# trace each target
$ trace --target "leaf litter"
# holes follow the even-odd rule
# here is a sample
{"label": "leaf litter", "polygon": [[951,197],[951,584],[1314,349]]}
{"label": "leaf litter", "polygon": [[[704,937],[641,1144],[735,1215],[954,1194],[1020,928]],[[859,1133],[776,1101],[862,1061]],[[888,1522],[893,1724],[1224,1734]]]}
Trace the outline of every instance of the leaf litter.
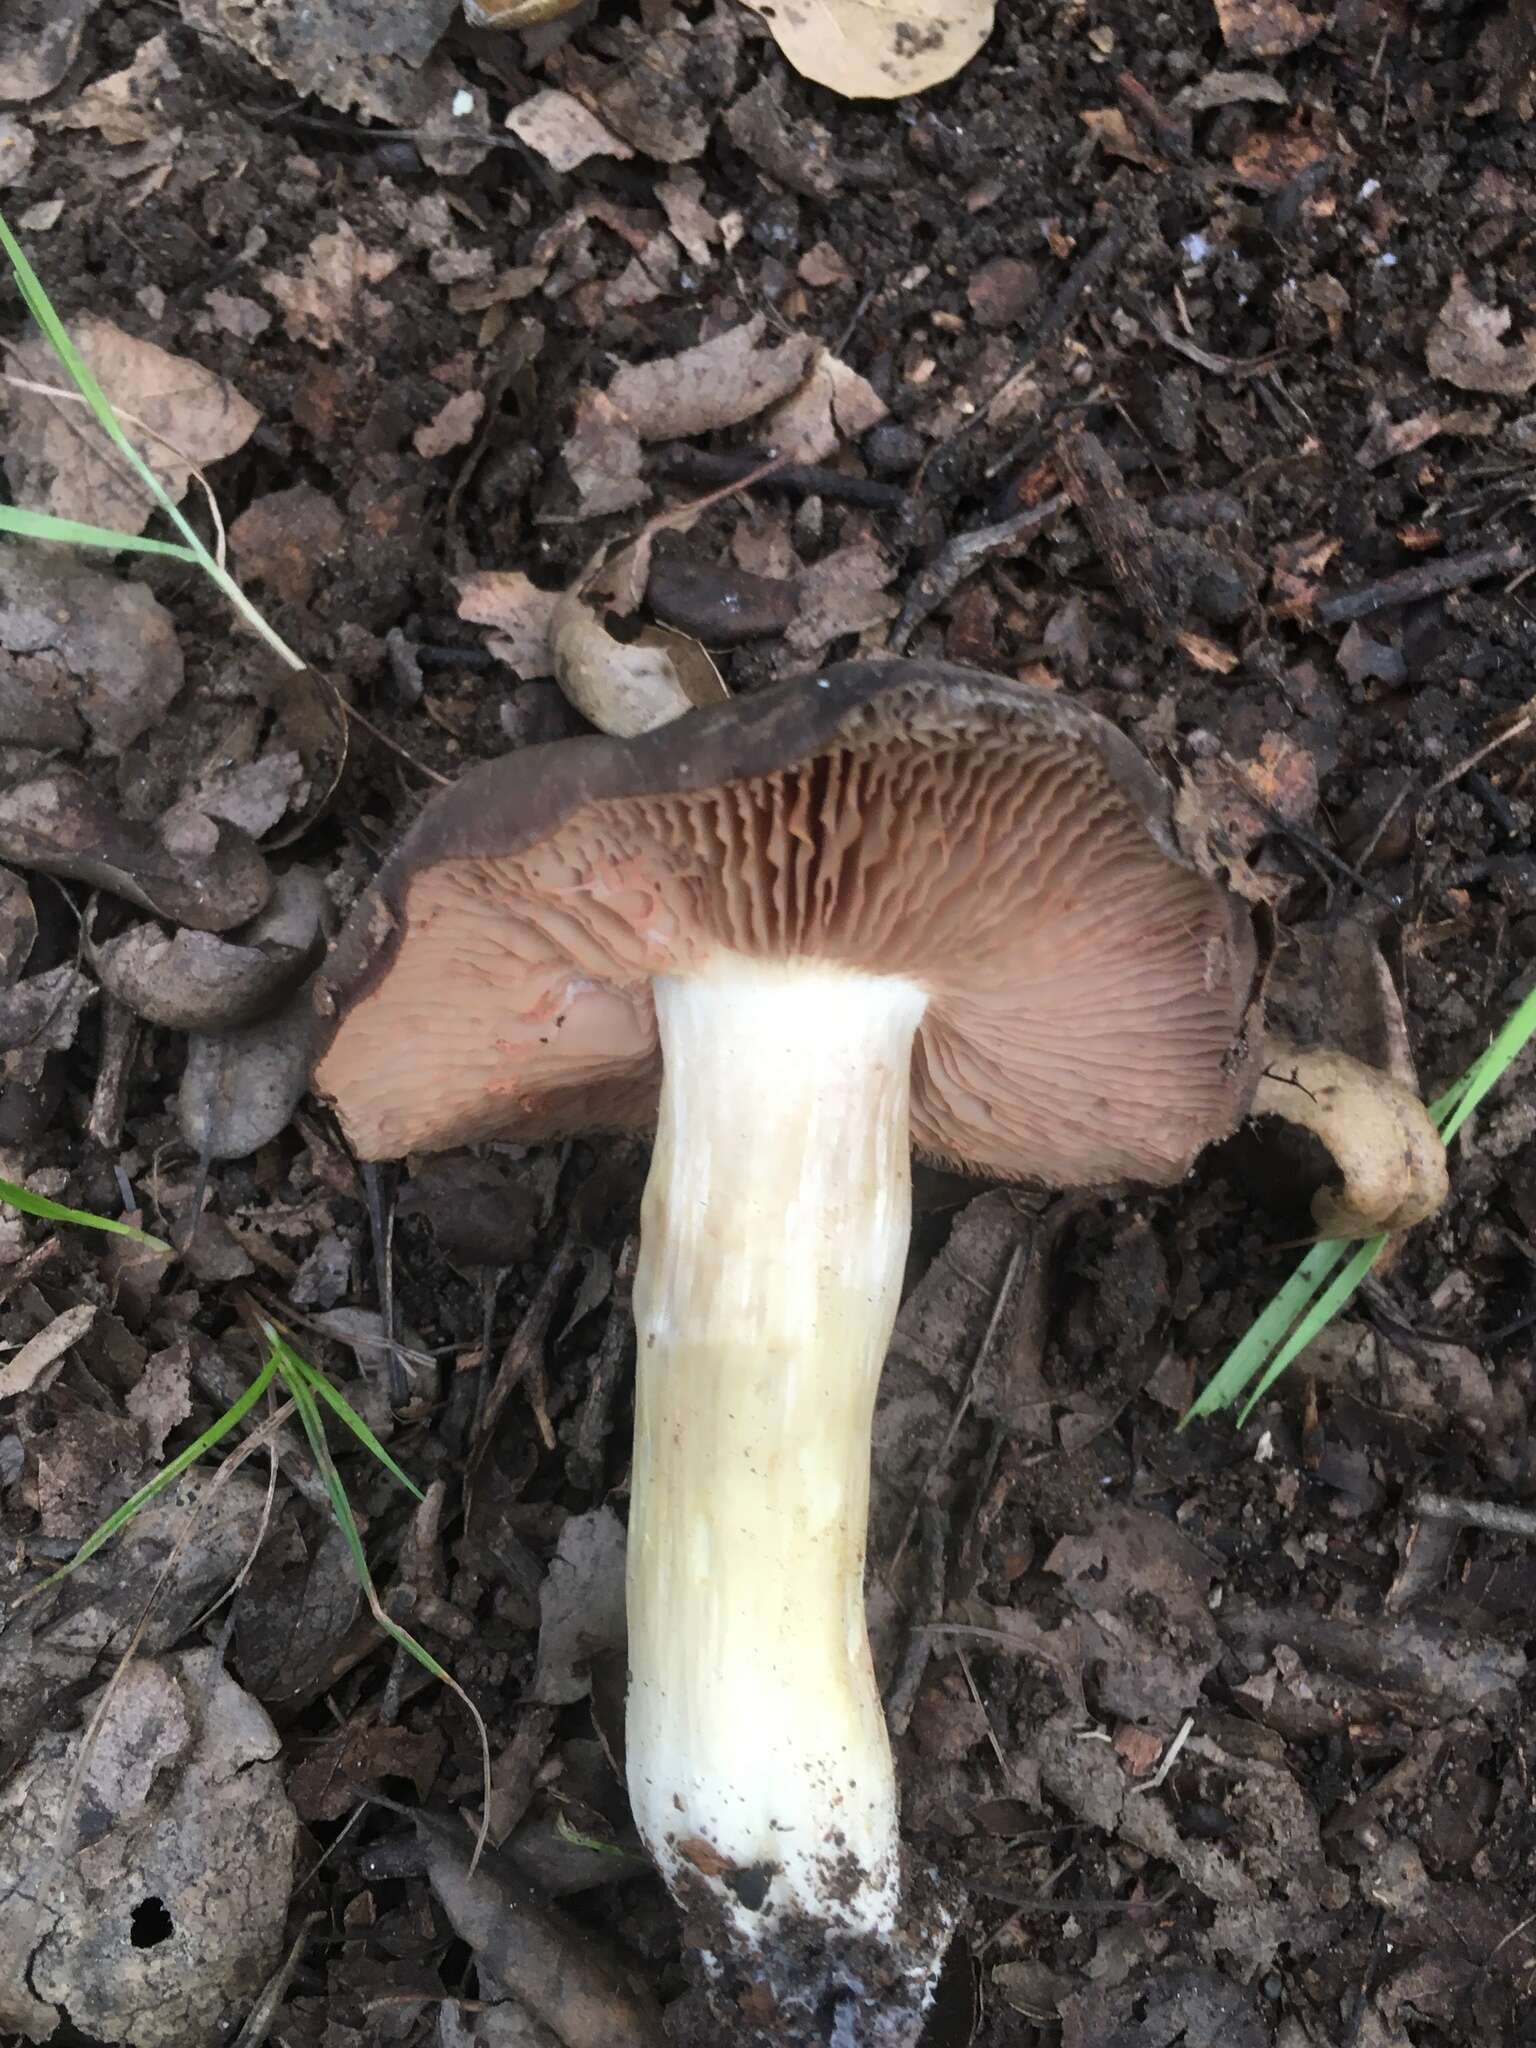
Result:
{"label": "leaf litter", "polygon": [[[979,660],[1092,700],[1173,770],[1239,764],[1266,804],[1216,804],[1293,944],[1354,887],[1308,867],[1305,833],[1354,860],[1404,782],[1414,786],[1359,872],[1416,916],[1386,939],[1423,1073],[1460,1071],[1527,949],[1519,742],[1485,764],[1486,788],[1418,799],[1523,705],[1517,611],[1500,590],[1436,593],[1355,633],[1320,622],[1317,601],[1512,518],[1473,467],[1520,456],[1518,205],[1466,159],[1460,61],[1438,19],[1411,79],[1392,22],[1275,5],[1176,7],[1155,53],[1135,26],[1031,10],[945,90],[886,113],[812,95],[755,24],[556,23],[539,38],[436,39],[454,10],[401,7],[386,52],[328,5],[325,40],[288,35],[293,10],[184,4],[360,131],[257,121],[211,90],[206,41],[169,38],[178,80],[114,19],[58,94],[151,133],[29,124],[14,205],[69,273],[83,224],[131,209],[152,259],[90,308],[192,357],[261,410],[224,472],[238,560],[325,672],[290,701],[255,663],[221,658],[184,586],[154,564],[141,577],[177,624],[177,666],[162,642],[130,694],[131,739],[84,707],[116,682],[110,663],[58,643],[6,650],[0,681],[8,789],[75,773],[139,839],[126,878],[143,891],[173,812],[174,873],[192,902],[220,824],[260,837],[281,888],[277,837],[344,909],[435,774],[574,728],[552,675],[550,616],[599,548],[613,552],[637,507],[674,504],[686,455],[807,473],[749,485],[624,574],[623,611],[701,640],[749,692],[782,668],[880,648],[893,602],[959,530],[993,528],[1060,491],[1030,442],[982,484],[970,459],[1004,460],[989,395],[1023,369],[1024,409],[1010,433],[1082,416],[1150,533],[1199,538],[1256,566],[1210,631],[1144,612],[1090,487],[1017,552],[981,552],[914,630],[914,649]],[[1019,1212],[920,1173],[913,1279],[923,1297],[882,1403],[879,1531],[926,1507],[879,1637],[899,1659],[914,1616],[938,1615],[904,1757],[913,1840],[950,1870],[1051,1903],[1019,1909],[978,1889],[973,1907],[996,1997],[1062,2025],[1064,2040],[1246,2038],[1264,2020],[1336,2025],[1387,1913],[1360,2037],[1457,2041],[1463,2013],[1496,2039],[1522,1912],[1471,1918],[1464,1856],[1481,1851],[1486,1895],[1519,1901],[1510,1858],[1521,1793],[1508,1742],[1519,1684],[1520,1546],[1455,1530],[1396,1636],[1373,1622],[1397,1556],[1399,1486],[1434,1455],[1447,1484],[1523,1486],[1519,1351],[1487,1334],[1520,1311],[1518,1269],[1467,1216],[1528,1227],[1518,1092],[1494,1106],[1499,1146],[1458,1160],[1453,1200],[1412,1238],[1308,1390],[1282,1385],[1260,1413],[1267,1449],[1169,1427],[1262,1292],[1274,1245],[1309,1234],[1320,1165],[1206,1163],[1190,1185],[1092,1206],[1047,1260],[1038,1342],[995,1342],[957,1409],[1012,1259],[1034,1271]],[[152,1275],[11,1214],[0,1236],[0,1365],[80,1303],[97,1314],[79,1343],[0,1410],[0,1506],[23,1542],[66,1543],[241,1379],[214,1348],[228,1275],[358,1322],[356,1368],[381,1393],[392,1332],[409,1349],[413,1454],[434,1462],[470,1428],[487,1327],[500,1348],[572,1212],[612,1270],[644,1163],[632,1145],[497,1150],[516,1224],[445,1257],[432,1234],[445,1192],[392,1208],[381,1190],[397,1300],[383,1308],[356,1173],[313,1110],[281,1091],[199,1189],[217,1070],[183,1136],[173,1096],[186,1058],[170,1024],[139,1036],[119,1146],[99,1156],[74,1139],[96,1080],[96,978],[72,912],[91,878],[38,862],[16,975],[84,995],[29,1085],[53,1106],[2,1168],[113,1215],[134,1197],[151,1228],[203,1205],[189,1262]],[[514,1826],[595,1828],[581,1744],[596,1748],[581,1700],[559,1725],[528,1702],[549,1565],[573,1517],[623,1511],[623,1354],[612,1421],[579,1433],[605,1315],[557,1304],[539,1347],[548,1452],[531,1416],[508,1413],[461,1531],[452,1493],[429,1570],[379,1495],[359,1505],[382,1589],[440,1602],[444,1648],[498,1728]],[[229,1650],[236,1678],[303,1687],[283,1727],[291,1758],[334,1746],[325,1827],[344,1827],[393,1758],[418,1794],[448,1807],[470,1793],[461,1731],[390,1674],[382,1634],[350,1594],[304,1444],[283,1450],[271,1580]],[[383,1886],[341,1844],[314,1893],[346,1902],[348,1942],[306,1950],[282,2024],[296,2039],[483,2020],[418,1873]],[[96,1647],[126,1627],[96,1559],[16,1685],[55,1701],[99,1678]],[[702,413],[690,354],[764,316],[759,357],[791,345],[798,379],[734,421]],[[500,126],[542,91],[576,101],[626,148],[557,173]],[[582,1902],[583,1922],[668,1956],[673,1935],[645,1881]],[[158,894],[151,924],[103,891],[91,930],[166,962],[195,925]],[[1421,1805],[1381,1808],[1410,1844],[1332,1829],[1384,1769]],[[1486,1745],[1466,1795],[1419,1792],[1426,1743]],[[1454,170],[1403,205],[1422,175],[1403,123],[1429,94]],[[1317,85],[1371,109],[1356,166],[1318,113]],[[1134,153],[1083,156],[1081,115],[1119,102]],[[668,429],[652,439],[622,412],[614,379],[638,368]],[[1311,1974],[1281,1971],[1287,2006],[1252,1971],[1272,1942],[1309,1945]],[[565,1660],[613,1728],[607,1651]],[[1117,258],[1072,299],[1106,219],[1129,224]],[[171,158],[114,179],[104,166],[185,128]],[[1169,122],[1110,88],[1121,65],[1150,80]],[[1068,1736],[1119,1778],[1092,1786],[1060,1762]],[[213,933],[244,973],[252,914]],[[326,704],[350,697],[359,718],[344,758]],[[1291,1882],[1273,1858],[1281,1829],[1299,1847]]]}

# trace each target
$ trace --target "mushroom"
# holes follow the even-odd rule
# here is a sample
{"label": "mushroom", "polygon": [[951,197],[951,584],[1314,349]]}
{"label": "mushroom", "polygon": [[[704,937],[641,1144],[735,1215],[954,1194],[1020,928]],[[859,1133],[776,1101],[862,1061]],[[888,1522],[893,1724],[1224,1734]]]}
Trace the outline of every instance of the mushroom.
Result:
{"label": "mushroom", "polygon": [[316,1078],[362,1158],[588,1131],[656,1129],[634,1293],[639,1357],[629,1539],[627,1781],[641,1835],[697,1935],[722,2024],[781,2043],[902,2044],[914,2038],[954,1916],[938,1887],[902,1864],[894,1772],[867,1640],[863,1584],[873,1403],[899,1296],[910,1230],[910,1151],[990,1176],[1081,1186],[1180,1179],[1200,1147],[1235,1126],[1251,1088],[1255,950],[1246,912],[1179,853],[1162,784],[1130,744],[1102,720],[1044,690],[926,661],[838,666],[624,741],[595,736],[530,749],[476,768],[430,804],[351,918],[318,985],[326,1039]]}

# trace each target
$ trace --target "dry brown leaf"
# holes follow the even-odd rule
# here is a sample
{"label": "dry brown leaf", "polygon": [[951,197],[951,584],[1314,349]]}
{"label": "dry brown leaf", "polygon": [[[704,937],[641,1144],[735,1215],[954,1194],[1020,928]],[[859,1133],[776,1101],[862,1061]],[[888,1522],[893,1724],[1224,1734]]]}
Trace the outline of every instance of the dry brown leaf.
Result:
{"label": "dry brown leaf", "polygon": [[79,50],[84,27],[101,0],[35,0],[31,6],[9,0],[0,13],[0,100],[28,102],[46,95],[62,83]]}
{"label": "dry brown leaf", "polygon": [[1141,141],[1121,110],[1114,108],[1085,110],[1078,116],[1094,142],[1108,153],[1117,156],[1153,171],[1166,170],[1165,162]]}
{"label": "dry brown leaf", "polygon": [[27,127],[12,114],[0,114],[0,191],[22,182],[30,169],[36,152],[36,139]]}
{"label": "dry brown leaf", "polygon": [[886,418],[888,409],[868,380],[823,348],[799,389],[769,412],[763,427],[772,449],[790,461],[818,464]]}
{"label": "dry brown leaf", "polygon": [[1332,153],[1327,145],[1307,133],[1255,132],[1235,152],[1232,160],[1234,177],[1239,184],[1264,191],[1278,191],[1328,159]]}
{"label": "dry brown leaf", "polygon": [[215,1161],[246,1158],[281,1134],[306,1090],[314,1045],[315,1019],[307,990],[301,990],[284,1008],[257,1023],[216,1034],[192,1034],[187,1041],[187,1055],[177,1102],[178,1122],[184,1139],[200,1153]]}
{"label": "dry brown leaf", "polygon": [[641,474],[642,454],[640,439],[630,422],[606,394],[588,390],[579,401],[572,432],[563,451],[563,460],[580,497],[580,509],[583,517],[599,517],[634,507],[650,494]]}
{"label": "dry brown leaf", "polygon": [[1234,70],[1228,72],[1214,71],[1180,89],[1172,98],[1169,106],[1177,113],[1194,114],[1213,110],[1231,104],[1259,101],[1285,106],[1290,99],[1283,85],[1269,73],[1251,70]]}
{"label": "dry brown leaf", "polygon": [[[175,500],[185,495],[193,466],[203,468],[243,447],[262,417],[229,383],[203,367],[135,337],[94,314],[82,314],[75,320],[72,338],[122,419],[124,428]],[[12,389],[4,395],[11,421],[5,467],[17,504],[135,535],[145,528],[155,505],[82,408],[31,392]],[[15,351],[14,365],[24,377],[53,386],[63,375],[46,344],[36,340]]]}
{"label": "dry brown leaf", "polygon": [[347,523],[337,503],[312,484],[301,483],[256,499],[237,517],[228,531],[230,547],[243,582],[263,586],[288,603],[307,604],[327,566],[345,554]]}
{"label": "dry brown leaf", "polygon": [[696,171],[680,169],[655,187],[655,194],[665,213],[669,229],[694,264],[707,269],[713,261],[712,248],[721,238],[721,225],[702,203],[703,181]]}
{"label": "dry brown leaf", "polygon": [[[0,737],[32,744],[67,745],[66,733],[38,722],[50,707],[80,714],[96,741],[111,752],[122,752],[161,721],[183,685],[184,665],[172,618],[145,584],[103,574],[63,551],[8,547],[0,550],[0,651],[27,661],[17,674],[22,702],[12,704],[0,669]],[[18,714],[29,710],[31,738]]]}
{"label": "dry brown leaf", "polygon": [[1313,40],[1325,25],[1326,17],[1306,14],[1290,0],[1215,0],[1215,8],[1227,50],[1236,59],[1276,57],[1291,53]]}
{"label": "dry brown leaf", "polygon": [[696,23],[668,15],[661,26],[619,15],[604,34],[605,49],[618,61],[600,64],[584,49],[569,47],[562,52],[562,76],[605,123],[639,153],[661,164],[676,165],[698,158],[706,149],[719,111],[734,95],[742,30],[734,9],[719,7]]}
{"label": "dry brown leaf", "polygon": [[[281,1956],[298,1828],[284,1788],[278,1735],[264,1708],[224,1673],[216,1650],[132,1662],[98,1703],[101,1719],[87,1759],[83,1731],[48,1733],[0,1791],[0,1895],[24,1903],[56,1837],[74,1841],[80,1809],[90,1816],[89,1842],[62,1858],[47,1899],[47,1919],[22,1970],[0,1954],[0,2026],[9,2036],[44,2042],[65,2016],[94,2038],[155,2048],[226,2038],[261,1992]],[[146,1898],[164,1900],[175,1938],[137,1943],[133,1908]],[[28,1936],[24,1914],[12,1908],[6,1931]],[[83,1769],[83,1792],[71,1781]]]}
{"label": "dry brown leaf", "polygon": [[1463,390],[1506,396],[1523,396],[1536,382],[1536,337],[1514,345],[1503,342],[1513,320],[1510,310],[1485,304],[1471,291],[1464,273],[1455,273],[1448,296],[1437,317],[1426,347],[1426,360],[1431,373]]}
{"label": "dry brown leaf", "polygon": [[824,240],[816,243],[802,257],[797,267],[797,273],[801,280],[814,289],[822,289],[852,281],[852,275],[840,254],[832,244]]}
{"label": "dry brown leaf", "polygon": [[784,56],[802,75],[850,99],[892,99],[918,93],[955,75],[981,48],[994,26],[994,0],[745,0],[763,18]]}
{"label": "dry brown leaf", "polygon": [[165,35],[153,36],[140,47],[128,67],[90,84],[66,107],[38,117],[44,127],[97,131],[106,143],[117,146],[146,142],[159,135],[164,126],[158,103],[161,85],[175,82],[182,74],[170,55]]}
{"label": "dry brown leaf", "polygon": [[485,395],[476,389],[456,394],[446,401],[433,420],[414,431],[413,440],[417,453],[429,460],[467,445],[473,439],[485,409]]}
{"label": "dry brown leaf", "polygon": [[804,571],[799,582],[801,609],[785,635],[785,646],[799,657],[815,660],[832,641],[846,634],[861,633],[890,621],[900,609],[899,601],[887,588],[896,573],[893,562],[874,542],[861,541],[835,551]]}
{"label": "dry brown leaf", "polygon": [[778,344],[763,345],[767,317],[760,315],[677,355],[622,367],[609,385],[607,396],[629,420],[642,441],[681,438],[740,423],[755,416],[799,386],[817,346],[811,336],[793,335]]}
{"label": "dry brown leaf", "polygon": [[1370,430],[1356,452],[1355,460],[1361,467],[1374,468],[1396,457],[1414,452],[1437,437],[1448,434],[1478,437],[1490,434],[1500,425],[1497,408],[1470,408],[1447,413],[1421,413],[1401,421],[1394,421],[1384,407],[1377,406]]}
{"label": "dry brown leaf", "polygon": [[401,261],[398,253],[366,248],[348,222],[342,221],[336,232],[317,235],[293,274],[270,269],[261,275],[261,284],[283,309],[285,329],[290,339],[308,342],[325,352],[346,336],[366,298],[364,287],[388,279]]}
{"label": "dry brown leaf", "polygon": [[1228,674],[1237,666],[1238,656],[1233,650],[1205,636],[1191,630],[1183,630],[1175,635],[1176,641],[1197,667],[1208,673]]}
{"label": "dry brown leaf", "polygon": [[635,151],[574,96],[558,89],[544,89],[518,104],[505,116],[505,126],[561,173],[569,172],[593,157],[631,158]]}
{"label": "dry brown leaf", "polygon": [[14,1397],[31,1389],[48,1369],[59,1361],[89,1331],[97,1312],[93,1303],[79,1303],[56,1316],[48,1325],[22,1345],[15,1355],[0,1365],[0,1400]]}
{"label": "dry brown leaf", "polygon": [[184,1340],[155,1354],[148,1362],[143,1376],[127,1394],[123,1405],[139,1424],[144,1435],[146,1459],[152,1462],[160,1461],[166,1438],[174,1428],[191,1414],[190,1375],[190,1347]]}
{"label": "dry brown leaf", "polygon": [[0,858],[22,868],[65,877],[117,894],[158,916],[202,930],[227,930],[256,916],[271,895],[271,876],[259,851],[242,832],[206,818],[165,813],[158,832],[118,814],[89,779],[69,769],[57,768],[0,794]]}
{"label": "dry brown leaf", "polygon": [[491,628],[496,636],[488,644],[492,656],[508,665],[523,681],[549,676],[554,672],[549,630],[562,593],[542,590],[521,572],[479,571],[457,581],[459,619]]}
{"label": "dry brown leaf", "polygon": [[463,75],[435,49],[456,12],[457,0],[391,0],[384,6],[370,0],[179,0],[184,21],[216,46],[230,43],[297,89],[299,96],[313,94],[330,107],[413,129],[427,123],[467,85]]}

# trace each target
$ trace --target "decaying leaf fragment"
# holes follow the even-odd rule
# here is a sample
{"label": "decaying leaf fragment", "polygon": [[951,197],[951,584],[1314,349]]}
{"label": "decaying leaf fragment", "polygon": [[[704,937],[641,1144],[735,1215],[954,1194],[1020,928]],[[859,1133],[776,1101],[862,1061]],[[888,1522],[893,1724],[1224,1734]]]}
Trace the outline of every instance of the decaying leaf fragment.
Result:
{"label": "decaying leaf fragment", "polygon": [[782,341],[765,344],[766,317],[760,314],[679,354],[621,367],[609,385],[607,395],[644,441],[683,438],[746,421],[799,387],[818,346],[809,335],[793,335]]}
{"label": "decaying leaf fragment", "polygon": [[1444,1147],[1422,1101],[1405,1083],[1342,1052],[1325,1048],[1303,1049],[1272,1039],[1250,1113],[1275,1116],[1313,1132],[1328,1149],[1342,1177],[1342,1189],[1323,1188],[1314,1198],[1311,1211],[1323,1237],[1363,1238],[1407,1229],[1433,1215],[1447,1199],[1448,1177]]}
{"label": "decaying leaf fragment", "polygon": [[[283,1789],[277,1734],[263,1708],[223,1672],[214,1653],[200,1650],[134,1664],[119,1683],[91,1751],[78,1808],[70,1795],[82,1735],[61,1742],[45,1735],[0,1794],[0,1896],[13,1902],[0,1942],[0,2029],[44,2041],[67,2019],[96,2038],[151,2048],[214,2038],[259,1989],[281,1950],[298,1821]],[[41,1911],[23,1912],[59,1829],[73,1826],[76,1815],[90,1817],[80,1848],[62,1859]],[[146,1943],[136,1915],[150,1900],[171,1925],[161,1938]],[[28,1952],[16,1957],[6,1937],[20,1937]]]}
{"label": "decaying leaf fragment", "polygon": [[993,29],[994,0],[745,0],[762,17],[783,54],[800,74],[849,98],[893,99],[920,92],[953,76],[977,53]]}
{"label": "decaying leaf fragment", "polygon": [[1464,274],[1457,272],[1426,344],[1426,361],[1431,373],[1463,390],[1517,397],[1527,393],[1536,382],[1536,338],[1512,344],[1504,340],[1512,323],[1511,310],[1486,304],[1473,293]]}
{"label": "decaying leaf fragment", "polygon": [[264,907],[271,892],[271,877],[259,849],[239,828],[196,814],[167,815],[160,835],[119,815],[83,776],[71,770],[58,770],[18,785],[0,796],[0,856],[17,866],[84,882],[114,893],[152,913],[199,930],[220,931],[245,923]]}
{"label": "decaying leaf fragment", "polygon": [[[216,373],[127,333],[110,321],[88,312],[72,323],[73,340],[123,421],[124,429],[175,500],[184,496],[194,467],[203,468],[241,448],[260,422],[261,414]],[[12,388],[5,398],[10,415],[4,464],[17,504],[136,535],[145,528],[154,509],[153,501],[102,435],[83,426],[80,409],[34,391]],[[33,383],[55,388],[63,375],[47,344],[39,340],[21,343],[11,366]]]}
{"label": "decaying leaf fragment", "polygon": [[309,871],[295,867],[279,878],[270,904],[235,940],[188,928],[169,936],[154,925],[139,925],[93,949],[91,961],[105,989],[146,1021],[172,1029],[208,1032],[248,1025],[278,1006],[315,962],[322,947],[323,886]]}

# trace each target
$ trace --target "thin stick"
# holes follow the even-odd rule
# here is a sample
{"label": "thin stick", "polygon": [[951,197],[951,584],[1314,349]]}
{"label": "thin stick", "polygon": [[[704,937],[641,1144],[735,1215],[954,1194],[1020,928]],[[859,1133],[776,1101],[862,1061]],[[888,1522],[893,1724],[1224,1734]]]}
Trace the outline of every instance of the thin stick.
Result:
{"label": "thin stick", "polygon": [[[981,1370],[988,1360],[1006,1309],[1010,1303],[1027,1247],[1023,1243],[1016,1245],[1010,1258],[998,1296],[962,1393],[929,1472],[923,1491],[936,1475],[943,1471],[959,1429],[970,1407]],[[922,1492],[910,1510],[897,1545],[884,1575],[888,1585],[899,1567],[919,1516],[923,1496]]]}
{"label": "thin stick", "polygon": [[1527,559],[1523,546],[1517,543],[1426,563],[1390,575],[1356,590],[1339,593],[1319,601],[1314,609],[1319,622],[1332,625],[1352,622],[1432,596],[1439,595],[1525,567]]}
{"label": "thin stick", "polygon": [[1413,1514],[1426,1519],[1443,1520],[1496,1533],[1505,1534],[1536,1540],[1536,1510],[1498,1503],[1478,1502],[1425,1491],[1414,1495],[1411,1505]]}

